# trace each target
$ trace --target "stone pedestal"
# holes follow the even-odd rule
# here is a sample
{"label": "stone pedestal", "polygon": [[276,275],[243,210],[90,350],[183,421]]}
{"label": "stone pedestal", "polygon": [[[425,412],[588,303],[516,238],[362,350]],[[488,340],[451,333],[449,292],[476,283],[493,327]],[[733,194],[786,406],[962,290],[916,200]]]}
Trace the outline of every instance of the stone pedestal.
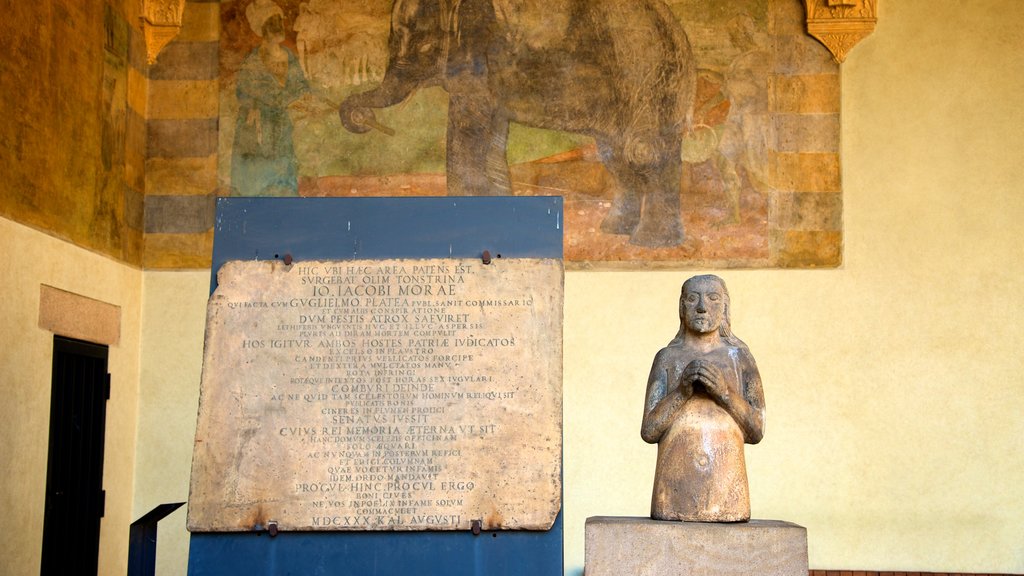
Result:
{"label": "stone pedestal", "polygon": [[808,570],[806,528],[788,522],[769,520],[754,520],[744,523],[719,523],[673,522],[634,517],[598,517],[587,518],[585,540],[585,576],[807,576]]}

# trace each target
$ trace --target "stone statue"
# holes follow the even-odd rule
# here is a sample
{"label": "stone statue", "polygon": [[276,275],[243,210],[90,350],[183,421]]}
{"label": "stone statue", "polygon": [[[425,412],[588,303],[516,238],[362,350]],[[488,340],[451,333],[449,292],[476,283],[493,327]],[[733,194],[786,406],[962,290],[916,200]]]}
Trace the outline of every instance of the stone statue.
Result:
{"label": "stone statue", "polygon": [[744,443],[757,444],[763,436],[764,402],[761,381],[755,362],[746,345],[731,333],[729,313],[729,297],[723,280],[716,275],[694,276],[683,284],[679,304],[681,326],[675,338],[655,356],[648,383],[641,435],[646,442],[659,444],[651,514],[653,519],[716,522],[738,522],[750,520],[750,507],[744,457]]}

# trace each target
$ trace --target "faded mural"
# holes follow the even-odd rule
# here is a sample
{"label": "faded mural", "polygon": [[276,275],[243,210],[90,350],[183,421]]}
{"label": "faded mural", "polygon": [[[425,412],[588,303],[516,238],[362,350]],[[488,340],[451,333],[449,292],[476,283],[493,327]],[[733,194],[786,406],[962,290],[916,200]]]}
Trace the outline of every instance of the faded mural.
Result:
{"label": "faded mural", "polygon": [[[740,266],[772,266],[773,201],[771,163],[776,141],[771,79],[785,66],[793,67],[794,55],[781,56],[768,0],[741,0],[712,3],[695,0],[544,0],[221,0],[220,194],[248,196],[558,195],[565,197],[567,260],[579,262],[716,264]],[[839,262],[807,262],[803,265],[833,265]],[[836,202],[816,209],[837,210]]]}
{"label": "faded mural", "polygon": [[100,2],[55,0],[43,3],[9,2],[4,4],[4,18],[0,20],[0,72],[4,88],[0,92],[0,151],[0,168],[6,183],[0,190],[0,216],[43,230],[89,249],[135,265],[141,263],[143,243],[142,160],[130,153],[145,136],[145,124],[129,106],[130,30],[126,2],[111,0]]}

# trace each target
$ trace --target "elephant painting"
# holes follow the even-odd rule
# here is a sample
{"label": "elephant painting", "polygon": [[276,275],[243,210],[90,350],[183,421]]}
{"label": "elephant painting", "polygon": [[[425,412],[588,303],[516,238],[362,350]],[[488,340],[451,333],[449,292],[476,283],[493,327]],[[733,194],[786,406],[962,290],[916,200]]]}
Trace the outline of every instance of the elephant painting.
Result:
{"label": "elephant painting", "polygon": [[688,38],[670,9],[659,0],[393,0],[386,72],[378,88],[351,95],[341,103],[339,113],[345,129],[360,134],[378,126],[372,110],[397,105],[420,88],[440,84],[449,94],[446,160],[448,194],[457,195],[510,194],[511,189],[506,151],[510,120],[530,126],[584,134],[595,138],[600,159],[618,182],[619,193],[601,227],[605,232],[628,235],[632,244],[651,247],[678,246],[684,239],[680,208],[681,146],[694,96],[695,69]]}

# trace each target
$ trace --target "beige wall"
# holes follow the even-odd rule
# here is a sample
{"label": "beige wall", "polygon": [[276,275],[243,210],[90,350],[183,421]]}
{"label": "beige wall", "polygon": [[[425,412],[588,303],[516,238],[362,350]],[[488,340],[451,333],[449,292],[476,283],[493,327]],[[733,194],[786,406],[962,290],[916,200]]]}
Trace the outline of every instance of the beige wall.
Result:
{"label": "beige wall", "polygon": [[[140,389],[137,463],[134,507],[136,518],[160,504],[187,501],[201,372],[206,299],[209,293],[210,271],[168,272],[150,271],[145,273],[142,318],[142,365]],[[157,574],[185,574],[189,536],[185,528],[185,506],[159,523]]]}
{"label": "beige wall", "polygon": [[120,342],[109,347],[108,369],[111,374],[112,394],[107,406],[104,476],[103,484],[106,491],[106,514],[101,524],[100,574],[125,574],[127,567],[127,536],[131,520],[139,364],[139,328],[142,272],[4,219],[0,217],[0,243],[4,253],[0,261],[0,284],[4,293],[0,301],[0,416],[0,462],[4,462],[4,472],[0,477],[0,509],[9,528],[0,542],[0,574],[38,574],[40,567],[48,442],[53,334],[38,327],[40,283],[121,307]]}
{"label": "beige wall", "polygon": [[[1020,496],[1024,478],[1024,359],[1024,315],[1024,244],[1018,234],[1024,214],[1024,117],[1019,102],[1024,89],[1024,16],[1010,1],[974,3],[883,1],[879,29],[853,52],[843,71],[843,139],[845,218],[845,264],[841,269],[817,271],[724,271],[734,300],[734,327],[757,357],[766,387],[768,424],[765,442],[747,450],[754,516],[795,521],[808,527],[811,567],[1024,573],[1024,500]],[[644,384],[652,356],[676,331],[675,305],[681,273],[578,273],[567,276],[565,337],[566,475],[566,567],[578,571],[583,559],[582,522],[589,515],[644,515],[648,508],[656,450],[638,439]]]}

